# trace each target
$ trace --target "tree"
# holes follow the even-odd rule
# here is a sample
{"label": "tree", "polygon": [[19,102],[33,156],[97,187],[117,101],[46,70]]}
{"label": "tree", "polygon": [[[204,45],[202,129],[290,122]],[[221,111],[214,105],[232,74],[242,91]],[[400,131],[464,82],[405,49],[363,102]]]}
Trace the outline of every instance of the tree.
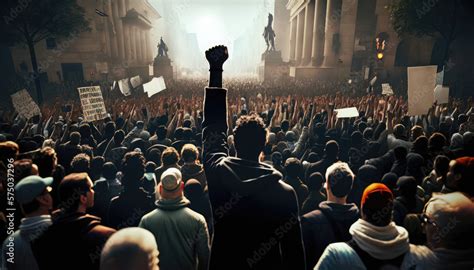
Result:
{"label": "tree", "polygon": [[389,8],[393,28],[401,38],[405,35],[426,36],[432,36],[442,38],[444,46],[442,60],[441,66],[445,65],[449,59],[449,53],[451,45],[458,36],[460,32],[464,30],[469,18],[469,14],[472,10],[471,0],[398,0],[392,2]]}
{"label": "tree", "polygon": [[26,45],[29,50],[33,72],[31,79],[34,80],[37,95],[38,103],[42,104],[43,100],[39,74],[43,71],[39,68],[35,48],[36,44],[48,38],[54,38],[57,40],[70,38],[84,31],[90,30],[88,21],[84,17],[85,12],[83,8],[77,4],[77,0],[2,0],[0,7],[0,14],[3,18],[0,22],[0,29],[3,35],[4,41],[10,45],[17,44]]}

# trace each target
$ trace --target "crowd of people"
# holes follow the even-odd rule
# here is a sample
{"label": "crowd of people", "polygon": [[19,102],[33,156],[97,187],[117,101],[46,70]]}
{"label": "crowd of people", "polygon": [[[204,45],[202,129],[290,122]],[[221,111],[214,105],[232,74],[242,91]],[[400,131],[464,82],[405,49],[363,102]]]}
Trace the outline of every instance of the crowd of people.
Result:
{"label": "crowd of people", "polygon": [[[253,81],[235,80],[222,84],[223,65],[228,56],[225,46],[217,46],[205,52],[211,68],[209,81],[189,80],[170,82],[167,90],[150,98],[138,92],[124,98],[117,89],[103,89],[104,102],[109,113],[105,119],[94,122],[84,122],[78,97],[71,93],[48,100],[41,109],[42,116],[25,119],[11,111],[3,111],[0,121],[1,213],[2,269],[362,269],[474,269],[474,101],[451,99],[448,104],[435,104],[423,115],[409,116],[406,98],[399,96],[383,96],[341,89],[344,83],[282,82],[278,84],[261,84]],[[345,118],[338,116],[337,108],[357,107],[359,117]]]}

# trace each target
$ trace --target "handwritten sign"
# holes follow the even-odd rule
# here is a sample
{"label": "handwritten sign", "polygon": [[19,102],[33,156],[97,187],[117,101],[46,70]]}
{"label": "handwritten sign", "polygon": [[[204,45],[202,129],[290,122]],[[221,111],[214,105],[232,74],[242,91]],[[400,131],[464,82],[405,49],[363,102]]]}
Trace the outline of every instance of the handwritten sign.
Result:
{"label": "handwritten sign", "polygon": [[101,91],[100,86],[91,86],[89,87],[82,87],[78,88],[79,94],[81,100],[81,104],[85,121],[90,122],[103,119],[107,117],[107,113],[106,111],[104,102]]}
{"label": "handwritten sign", "polygon": [[28,119],[34,116],[42,114],[41,113],[40,109],[38,106],[32,98],[26,89],[23,89],[11,95],[12,102],[15,109],[21,116],[27,119]]}

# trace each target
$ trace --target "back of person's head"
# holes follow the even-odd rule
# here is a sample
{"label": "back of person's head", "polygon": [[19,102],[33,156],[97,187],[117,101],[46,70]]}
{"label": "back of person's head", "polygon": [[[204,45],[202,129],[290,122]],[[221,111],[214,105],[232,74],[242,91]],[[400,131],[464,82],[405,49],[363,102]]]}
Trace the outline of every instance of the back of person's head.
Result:
{"label": "back of person's head", "polygon": [[179,154],[175,148],[173,147],[168,147],[162,152],[161,161],[161,162],[163,166],[168,166],[172,165],[177,164],[180,158]]}
{"label": "back of person's head", "polygon": [[93,157],[90,163],[90,170],[91,172],[99,177],[102,173],[103,166],[105,162],[105,158],[101,156],[96,156],[94,157]]}
{"label": "back of person's head", "polygon": [[166,138],[167,133],[167,129],[164,125],[160,125],[160,127],[159,125],[156,131],[156,135],[158,140],[162,140]]}
{"label": "back of person's head", "polygon": [[413,151],[414,151],[421,154],[423,153],[423,154],[427,153],[428,147],[428,139],[426,136],[422,135],[418,137],[417,137],[413,143]]}
{"label": "back of person's head", "polygon": [[175,139],[178,140],[182,140],[183,136],[183,133],[184,131],[182,127],[179,127],[175,130],[174,135]]}
{"label": "back of person's head", "polygon": [[318,154],[314,152],[310,152],[306,160],[306,161],[310,163],[314,163],[318,161],[319,159],[319,158]]}
{"label": "back of person's head", "polygon": [[83,172],[88,173],[90,168],[90,157],[87,155],[83,153],[82,153],[75,155],[71,162],[71,168],[72,172],[76,173],[80,173]]}
{"label": "back of person's head", "polygon": [[37,175],[38,173],[38,167],[29,159],[22,159],[18,160],[15,160],[13,164],[13,173],[15,182],[17,182],[26,177],[32,175]]}
{"label": "back of person's head", "polygon": [[110,237],[105,244],[102,250],[100,258],[100,270],[126,270],[130,269],[151,270],[158,270],[158,257],[159,253],[155,238],[152,233],[145,229],[137,227],[132,227],[119,230]]}
{"label": "back of person's head", "polygon": [[102,171],[102,176],[106,179],[115,179],[117,173],[117,169],[114,163],[112,162],[108,162],[104,163]]}
{"label": "back of person's head", "polygon": [[401,161],[405,160],[408,153],[406,148],[402,146],[399,146],[394,148],[394,153],[395,159]]}
{"label": "back of person's head", "polygon": [[238,119],[236,128],[234,130],[234,138],[235,146],[238,157],[246,159],[257,159],[261,152],[262,152],[265,145],[267,134],[263,120],[256,114],[250,114],[252,115],[242,116]]}
{"label": "back of person's head", "polygon": [[327,168],[325,177],[327,186],[328,192],[338,198],[343,198],[347,196],[351,190],[353,183],[354,175],[350,168],[348,164],[343,162],[336,162]]}
{"label": "back of person's head", "polygon": [[394,172],[391,172],[387,173],[382,176],[381,183],[387,186],[392,192],[396,189],[397,185],[398,178],[397,174],[393,173]]}
{"label": "back of person's head", "polygon": [[358,126],[358,129],[360,133],[361,131],[362,135],[367,127],[367,123],[363,121],[359,122],[357,126]]}
{"label": "back of person's head", "polygon": [[13,158],[15,160],[19,152],[19,148],[18,144],[12,141],[7,141],[5,142],[1,142],[0,145],[0,157],[2,161],[4,161],[5,164],[7,164],[7,159]]}
{"label": "back of person's head", "polygon": [[142,121],[137,121],[136,124],[137,129],[143,129],[144,127],[144,122]]}
{"label": "back of person's head", "polygon": [[191,163],[195,162],[198,159],[199,155],[199,154],[198,150],[196,146],[192,144],[185,144],[182,148],[181,152],[181,156],[184,162]]}
{"label": "back of person's head", "polygon": [[[63,178],[59,185],[59,200],[60,198],[59,208],[63,209],[66,212],[73,212],[77,211],[80,204],[82,203],[89,207],[93,207],[93,197],[91,202],[87,195],[87,194],[92,188],[92,182],[89,177],[87,173],[73,173],[68,175]],[[83,196],[84,196],[88,199],[84,202]]]}
{"label": "back of person's head", "polygon": [[276,152],[272,153],[272,163],[275,165],[281,165],[282,163],[282,156],[280,152]]}
{"label": "back of person's head", "polygon": [[122,144],[122,141],[123,143],[125,137],[125,133],[124,131],[120,129],[120,130],[115,131],[113,138],[115,144],[118,145]]}
{"label": "back of person's head", "polygon": [[442,133],[436,132],[430,136],[428,143],[430,149],[439,150],[443,148],[446,144],[446,138]]}
{"label": "back of person's head", "polygon": [[394,126],[393,131],[394,136],[399,139],[404,139],[406,130],[404,125],[402,124],[398,124]]}
{"label": "back of person's head", "polygon": [[388,225],[392,221],[393,199],[393,195],[389,188],[383,184],[379,183],[373,183],[367,187],[364,191],[362,196],[361,201],[362,218],[366,221],[370,223],[375,226],[383,227]]}
{"label": "back of person's head", "polygon": [[363,135],[364,139],[368,140],[372,140],[374,132],[374,130],[372,128],[368,127],[369,128],[365,128],[364,132],[363,130]]}
{"label": "back of person's head", "polygon": [[57,164],[57,158],[56,153],[54,149],[50,147],[43,147],[39,152],[36,159],[35,160],[35,164],[38,164],[39,174],[42,177],[47,177],[52,176],[53,172],[54,171]]}
{"label": "back of person's head", "polygon": [[324,182],[324,178],[321,173],[317,172],[313,173],[312,173],[307,180],[307,186],[310,191],[320,191]]}
{"label": "back of person's head", "polygon": [[188,198],[193,204],[193,199],[196,199],[202,196],[203,194],[203,189],[201,184],[198,180],[194,179],[190,179],[188,180],[187,180],[184,186],[184,193],[186,198]]}
{"label": "back of person's head", "polygon": [[[470,198],[459,192],[454,192],[446,194],[435,193],[431,199],[426,204],[424,210],[423,221],[425,224],[425,228],[428,246],[432,249],[441,248],[458,251],[472,249],[472,243],[474,243],[474,204]],[[459,256],[456,260],[451,263],[459,263]],[[465,258],[470,260],[473,258]]]}
{"label": "back of person's head", "polygon": [[339,145],[336,140],[331,140],[326,143],[324,151],[327,157],[336,158],[338,157],[339,153]]}
{"label": "back of person's head", "polygon": [[417,192],[417,183],[415,178],[411,176],[403,176],[398,179],[396,184],[397,188],[396,189],[399,196],[403,196],[409,198],[413,198],[416,196]]}
{"label": "back of person's head", "polygon": [[144,173],[145,163],[145,159],[141,152],[135,151],[130,152],[126,153],[123,159],[122,166],[122,171],[124,175],[122,180],[124,187],[135,187],[139,185],[139,180],[143,177]]}
{"label": "back of person's head", "polygon": [[146,155],[146,159],[150,161],[152,161],[159,166],[161,165],[161,152],[160,150],[156,148],[151,148]]}
{"label": "back of person's head", "polygon": [[192,140],[193,136],[193,132],[191,128],[183,128],[183,140],[188,140],[186,141]]}
{"label": "back of person's head", "polygon": [[81,135],[80,133],[75,131],[76,132],[71,132],[70,136],[70,140],[69,140],[71,144],[75,145],[79,145],[81,140]]}
{"label": "back of person's head", "polygon": [[471,197],[474,197],[474,157],[463,157],[451,161],[449,165],[449,172],[447,175],[448,179],[446,185],[453,190],[462,192],[466,194]]}
{"label": "back of person's head", "polygon": [[155,163],[152,161],[148,161],[147,163],[146,161],[145,168],[145,172],[148,173],[154,173],[154,172],[157,167],[156,163]]}
{"label": "back of person's head", "polygon": [[351,135],[351,142],[353,146],[355,146],[360,145],[363,141],[363,136],[361,132],[359,131],[354,131]]}
{"label": "back of person's head", "polygon": [[302,165],[300,161],[296,158],[288,158],[285,163],[285,169],[286,175],[290,178],[297,178],[301,173],[302,169]]}
{"label": "back of person's head", "polygon": [[91,129],[89,125],[87,124],[81,124],[79,127],[79,131],[81,135],[82,139],[83,138],[91,136]]}
{"label": "back of person's head", "polygon": [[438,177],[442,176],[446,176],[449,170],[449,166],[450,160],[447,156],[443,155],[437,155],[434,161],[434,169]]}
{"label": "back of person's head", "polygon": [[381,178],[381,176],[379,170],[375,166],[368,164],[361,166],[358,171],[357,176],[358,180],[366,183],[370,183],[379,182]]}
{"label": "back of person's head", "polygon": [[423,136],[424,136],[424,130],[422,126],[416,125],[412,127],[411,132],[411,137],[412,141],[416,140],[418,137]]}
{"label": "back of person's head", "polygon": [[112,121],[110,121],[106,123],[104,129],[104,133],[107,138],[112,138],[115,132],[116,128],[116,126],[114,122]]}
{"label": "back of person's head", "polygon": [[292,153],[290,149],[288,148],[287,148],[283,150],[282,155],[283,161],[285,161],[291,157],[292,157]]}

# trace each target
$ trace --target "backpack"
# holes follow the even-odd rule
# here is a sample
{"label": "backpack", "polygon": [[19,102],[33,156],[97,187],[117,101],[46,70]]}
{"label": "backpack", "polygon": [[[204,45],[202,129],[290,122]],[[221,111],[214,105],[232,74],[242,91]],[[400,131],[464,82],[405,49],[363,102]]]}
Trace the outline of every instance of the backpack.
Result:
{"label": "backpack", "polygon": [[401,266],[403,262],[405,255],[405,253],[395,258],[387,260],[383,260],[377,259],[373,257],[368,253],[360,248],[357,244],[352,238],[350,241],[346,242],[357,254],[365,266],[368,270],[377,269],[400,269]]}

